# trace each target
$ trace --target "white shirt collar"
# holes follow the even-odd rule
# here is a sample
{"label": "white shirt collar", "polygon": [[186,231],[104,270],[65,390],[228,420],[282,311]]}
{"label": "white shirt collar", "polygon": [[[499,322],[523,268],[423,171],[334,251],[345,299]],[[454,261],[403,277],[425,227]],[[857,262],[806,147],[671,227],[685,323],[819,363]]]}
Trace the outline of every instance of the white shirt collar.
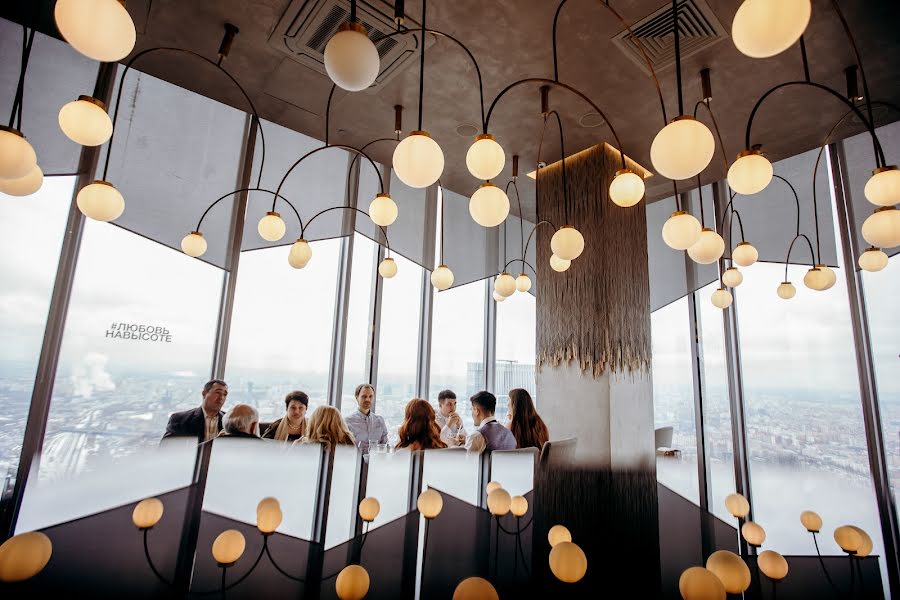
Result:
{"label": "white shirt collar", "polygon": [[498,422],[496,418],[496,416],[491,416],[486,418],[481,422],[480,426],[483,426],[491,422]]}

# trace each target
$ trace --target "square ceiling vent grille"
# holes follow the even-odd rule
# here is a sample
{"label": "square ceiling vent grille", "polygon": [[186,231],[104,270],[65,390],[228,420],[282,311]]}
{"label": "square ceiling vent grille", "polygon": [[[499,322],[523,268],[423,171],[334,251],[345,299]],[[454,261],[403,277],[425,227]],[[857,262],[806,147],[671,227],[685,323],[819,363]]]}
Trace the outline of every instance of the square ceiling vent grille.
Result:
{"label": "square ceiling vent grille", "polygon": [[[655,71],[661,71],[674,67],[675,57],[673,18],[671,4],[667,4],[650,15],[633,24],[630,32],[626,29],[613,38],[613,42],[646,73],[650,73],[637,41],[639,41]],[[682,55],[683,59],[700,52],[729,37],[727,31],[704,0],[682,0],[679,4],[679,14],[678,23]]]}
{"label": "square ceiling vent grille", "polygon": [[[269,39],[269,45],[286,54],[294,60],[327,76],[324,64],[324,49],[330,39],[338,30],[341,24],[348,20],[350,9],[350,0],[292,0]],[[374,42],[381,59],[381,74],[366,92],[373,93],[411,64],[416,64],[419,36],[411,34],[387,38],[383,37],[397,29],[392,17],[381,12],[368,3],[360,1],[357,7],[357,20],[368,29],[369,38]],[[432,36],[426,36],[426,47],[435,42]],[[406,25],[415,29],[416,24],[407,18]]]}

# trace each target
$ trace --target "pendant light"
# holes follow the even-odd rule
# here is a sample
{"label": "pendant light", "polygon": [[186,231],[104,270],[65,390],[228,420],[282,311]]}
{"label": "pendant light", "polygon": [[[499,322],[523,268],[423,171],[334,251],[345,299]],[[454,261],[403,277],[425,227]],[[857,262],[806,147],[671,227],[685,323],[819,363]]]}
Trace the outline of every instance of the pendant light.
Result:
{"label": "pendant light", "polygon": [[367,29],[356,21],[356,0],[351,0],[350,20],[342,24],[326,45],[324,52],[324,62],[327,74],[338,87],[351,92],[365,90],[375,82],[380,70],[380,57],[377,49],[369,37]]}
{"label": "pendant light", "polygon": [[727,181],[732,190],[743,195],[750,195],[758,193],[765,189],[772,180],[774,171],[771,162],[757,149],[743,151],[737,155],[737,159],[730,167],[727,174]]}
{"label": "pendant light", "polygon": [[505,297],[511,296],[516,290],[516,283],[514,278],[507,272],[503,271],[495,278],[494,287],[495,291]]}
{"label": "pendant light", "polygon": [[394,223],[398,215],[398,207],[388,193],[379,193],[374,200],[370,203],[368,212],[372,222],[381,227],[386,227]]}
{"label": "pendant light", "polygon": [[803,281],[805,286],[810,289],[817,291],[823,291],[827,284],[828,276],[821,270],[815,266],[810,268],[804,276]]}
{"label": "pendant light", "polygon": [[824,286],[821,291],[829,289],[835,285],[836,281],[836,275],[832,269],[828,266],[824,264],[816,264],[815,267],[819,269],[822,273],[824,278],[823,282]]}
{"label": "pendant light", "polygon": [[756,263],[758,259],[758,250],[751,244],[742,240],[732,251],[732,259],[735,264],[742,267],[749,267]]}
{"label": "pendant light", "polygon": [[784,281],[778,286],[777,291],[777,295],[781,298],[787,300],[792,299],[796,294],[796,289],[790,281]]}
{"label": "pendant light", "polygon": [[492,183],[486,182],[479,187],[472,196],[469,203],[469,211],[471,216],[476,223],[484,227],[494,227],[503,223],[509,214],[510,206],[509,198],[503,190]]}
{"label": "pendant light", "polygon": [[722,282],[726,287],[734,288],[740,285],[743,281],[743,275],[737,268],[732,266],[725,270],[722,275]]}
{"label": "pendant light", "polygon": [[610,185],[609,192],[610,199],[618,206],[623,207],[630,207],[636,205],[644,197],[645,189],[645,185],[644,180],[630,169],[623,169],[616,172],[615,177]]}
{"label": "pendant light", "polygon": [[522,272],[517,276],[515,280],[516,290],[520,292],[526,293],[530,290],[532,286],[532,282],[530,278],[526,273]]}
{"label": "pendant light", "polygon": [[895,166],[889,166],[880,168],[874,170],[872,176],[867,182],[864,190],[865,196],[869,202],[877,206],[889,206],[900,204],[900,170]]}
{"label": "pendant light", "polygon": [[475,137],[475,141],[466,153],[466,164],[469,171],[475,178],[487,181],[497,177],[502,171],[505,165],[505,154],[503,149],[491,134],[481,134]]}
{"label": "pendant light", "polygon": [[259,220],[257,229],[260,236],[265,240],[271,242],[279,241],[284,236],[286,229],[286,225],[278,212],[273,211],[269,211]]}
{"label": "pendant light", "polygon": [[44,175],[39,165],[35,164],[29,172],[25,176],[15,179],[0,179],[0,192],[13,196],[22,197],[29,196],[37,192],[42,186]]}
{"label": "pendant light", "polygon": [[662,232],[662,236],[666,244],[671,248],[677,250],[686,250],[695,244],[699,239],[702,232],[702,228],[699,221],[694,217],[685,211],[677,210],[670,217],[663,226]]}
{"label": "pendant light", "polygon": [[54,11],[56,25],[65,40],[83,55],[101,62],[117,62],[129,55],[134,47],[136,39],[135,25],[123,2],[116,0],[57,0]]}
{"label": "pendant light", "polygon": [[570,261],[579,257],[583,252],[585,245],[584,237],[580,232],[571,225],[564,225],[555,232],[551,239],[551,249],[554,255],[561,259]]}
{"label": "pendant light", "polygon": [[114,220],[123,213],[125,204],[122,194],[109,182],[102,180],[97,180],[78,191],[76,198],[76,203],[80,211],[86,216],[94,220],[106,222]]}
{"label": "pendant light", "polygon": [[454,280],[454,275],[447,265],[441,264],[431,273],[431,283],[437,290],[442,291],[451,287]]}
{"label": "pendant light", "polygon": [[207,243],[201,232],[197,231],[192,231],[182,239],[180,245],[183,252],[187,255],[195,258],[203,255],[207,250]]}
{"label": "pendant light", "polygon": [[881,248],[890,248],[900,245],[900,210],[892,206],[879,208],[863,222],[861,231],[864,239],[873,246]]}
{"label": "pendant light", "polygon": [[289,252],[288,259],[290,266],[296,269],[302,269],[308,264],[312,257],[313,253],[311,246],[306,240],[301,237],[294,242],[291,247]]}
{"label": "pendant light", "polygon": [[494,301],[499,303],[505,301],[507,297],[501,294],[495,290],[495,291],[492,292],[492,296],[494,300]]}
{"label": "pendant light", "polygon": [[379,264],[378,271],[383,278],[388,279],[392,278],[398,273],[398,268],[396,263],[393,258],[387,257]]}
{"label": "pendant light", "polygon": [[699,264],[710,264],[719,260],[724,253],[725,245],[724,239],[716,232],[709,228],[703,227],[697,241],[687,249],[688,254],[693,261]]}
{"label": "pendant light", "polygon": [[85,146],[98,146],[108,141],[112,133],[113,125],[103,102],[90,96],[81,95],[77,100],[65,104],[59,111],[58,120],[61,130],[72,141]]}
{"label": "pendant light", "polygon": [[712,304],[718,308],[723,309],[723,310],[729,307],[733,301],[733,297],[731,293],[723,287],[718,289],[712,294],[711,299]]}
{"label": "pendant light", "polygon": [[567,260],[561,258],[555,254],[552,254],[549,261],[551,267],[554,271],[559,272],[565,272],[571,265],[571,260]]}
{"label": "pendant light", "polygon": [[743,54],[752,58],[766,58],[779,54],[797,42],[809,23],[811,15],[811,0],[745,0],[736,12],[732,26],[732,38],[737,49]]}
{"label": "pendant light", "polygon": [[875,247],[870,247],[864,251],[857,261],[861,269],[868,272],[876,272],[880,271],[886,267],[889,261],[888,256],[882,251]]}
{"label": "pendant light", "polygon": [[34,149],[21,132],[15,128],[0,125],[0,179],[19,179],[29,174],[37,164],[36,155]]}

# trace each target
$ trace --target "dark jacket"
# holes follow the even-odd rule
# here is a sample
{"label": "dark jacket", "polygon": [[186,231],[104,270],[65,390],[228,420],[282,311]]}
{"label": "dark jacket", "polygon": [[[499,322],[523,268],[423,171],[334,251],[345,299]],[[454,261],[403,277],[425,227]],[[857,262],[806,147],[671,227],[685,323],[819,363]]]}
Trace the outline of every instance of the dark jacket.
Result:
{"label": "dark jacket", "polygon": [[[196,437],[200,443],[204,441],[205,427],[205,416],[202,407],[198,407],[193,409],[181,412],[177,412],[170,415],[163,438],[189,436]],[[220,411],[218,415],[218,431],[222,431],[223,427],[222,421],[224,413]]]}
{"label": "dark jacket", "polygon": [[[267,439],[274,439],[276,431],[280,424],[282,419],[277,419],[268,426],[265,430],[261,437]],[[288,441],[294,441],[299,439],[303,437],[303,434],[288,434]],[[308,422],[306,424],[308,427]]]}

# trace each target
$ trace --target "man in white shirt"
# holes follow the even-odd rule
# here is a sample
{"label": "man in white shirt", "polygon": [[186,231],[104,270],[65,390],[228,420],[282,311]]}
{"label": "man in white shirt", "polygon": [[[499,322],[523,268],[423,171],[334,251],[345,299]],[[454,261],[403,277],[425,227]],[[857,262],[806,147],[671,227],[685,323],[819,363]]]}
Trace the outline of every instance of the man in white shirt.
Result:
{"label": "man in white shirt", "polygon": [[500,450],[511,450],[516,449],[516,442],[515,438],[510,430],[498,422],[494,415],[496,407],[496,396],[486,391],[480,391],[470,398],[472,414],[477,430],[467,437],[465,446],[468,451],[477,452]]}
{"label": "man in white shirt", "polygon": [[347,417],[345,421],[360,449],[366,455],[369,451],[370,443],[386,444],[388,440],[387,429],[383,418],[372,411],[375,394],[374,388],[369,384],[360,384],[356,389],[354,394],[358,405],[358,410]]}
{"label": "man in white shirt", "polygon": [[440,439],[449,447],[454,447],[462,445],[466,438],[466,432],[462,423],[461,417],[456,413],[457,397],[453,391],[448,389],[439,392],[438,399],[439,408],[436,412],[436,422],[440,429]]}

